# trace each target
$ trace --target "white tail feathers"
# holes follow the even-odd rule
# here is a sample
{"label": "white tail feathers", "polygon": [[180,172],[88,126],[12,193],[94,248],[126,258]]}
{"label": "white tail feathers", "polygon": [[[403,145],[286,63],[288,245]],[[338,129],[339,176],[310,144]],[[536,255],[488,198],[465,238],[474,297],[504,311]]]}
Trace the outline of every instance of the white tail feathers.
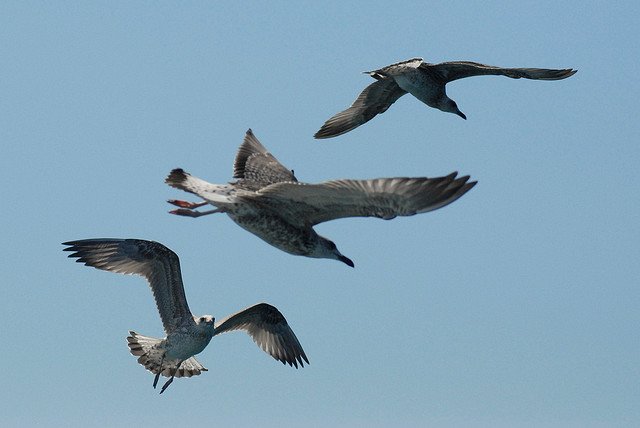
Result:
{"label": "white tail feathers", "polygon": [[165,351],[165,339],[155,338],[141,335],[131,331],[127,339],[131,354],[139,357],[137,361],[152,373],[157,374],[160,368],[160,363],[162,362],[162,376],[169,377],[173,375],[177,378],[184,377],[189,377],[199,375],[203,371],[209,371],[193,357],[183,361],[176,373],[176,368],[180,360],[166,358],[162,361],[162,357]]}
{"label": "white tail feathers", "polygon": [[213,184],[193,176],[180,169],[173,169],[164,182],[173,187],[194,194],[204,199],[208,202],[214,205],[221,205],[233,203],[233,195],[236,191],[233,187],[229,185]]}

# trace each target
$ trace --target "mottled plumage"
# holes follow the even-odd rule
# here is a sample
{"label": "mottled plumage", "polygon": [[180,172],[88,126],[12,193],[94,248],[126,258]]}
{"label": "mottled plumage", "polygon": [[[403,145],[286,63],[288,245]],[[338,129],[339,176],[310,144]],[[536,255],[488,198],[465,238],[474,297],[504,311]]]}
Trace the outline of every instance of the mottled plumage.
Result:
{"label": "mottled plumage", "polygon": [[500,75],[516,79],[521,78],[540,80],[559,80],[572,76],[578,70],[566,69],[513,68],[504,68],[466,61],[456,61],[433,64],[423,62],[421,58],[415,58],[387,66],[381,69],[364,73],[369,74],[377,80],[362,91],[354,103],[347,109],[331,117],[313,137],[320,139],[335,137],[354,129],[387,110],[396,100],[406,93],[410,93],[429,106],[445,112],[454,113],[465,119],[467,118],[458,108],[455,102],[446,95],[445,85],[449,82],[462,78],[480,75]]}
{"label": "mottled plumage", "polygon": [[[197,195],[207,202],[195,203],[169,199],[169,202],[182,208],[171,212],[180,215],[195,217],[223,211],[239,225],[275,247],[291,254],[317,258],[326,258],[339,260],[353,267],[353,262],[340,253],[333,242],[319,235],[313,230],[313,226],[322,222],[345,217],[377,217],[385,219],[431,211],[453,202],[474,186],[477,182],[468,182],[469,176],[456,178],[457,172],[444,177],[430,178],[425,177],[411,178],[402,177],[365,180],[342,179],[315,184],[300,183],[291,172],[274,158],[249,130],[236,156],[234,167],[234,177],[240,180],[224,185],[212,184],[191,175],[180,169],[174,169],[164,181],[171,186]],[[193,210],[206,204],[215,205],[215,210],[200,212]]]}
{"label": "mottled plumage", "polygon": [[279,361],[297,367],[308,360],[299,342],[283,316],[276,308],[265,303],[256,304],[218,322],[210,314],[195,318],[189,310],[183,287],[178,256],[172,251],[160,243],[135,239],[114,239],[105,238],[73,241],[62,243],[68,246],[64,251],[72,251],[71,258],[78,258],[77,262],[103,270],[119,273],[139,275],[147,279],[155,299],[167,337],[163,339],[144,336],[131,331],[127,341],[131,352],[145,368],[155,374],[154,389],[160,375],[170,378],[162,388],[161,394],[175,377],[191,377],[207,370],[193,357],[206,347],[213,336],[233,330],[244,330],[250,335],[259,347]]}

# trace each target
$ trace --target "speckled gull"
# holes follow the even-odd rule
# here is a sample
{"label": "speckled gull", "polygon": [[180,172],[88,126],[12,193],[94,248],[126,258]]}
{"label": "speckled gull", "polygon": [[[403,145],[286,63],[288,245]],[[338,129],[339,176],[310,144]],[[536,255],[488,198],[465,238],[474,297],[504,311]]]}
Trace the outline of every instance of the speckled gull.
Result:
{"label": "speckled gull", "polygon": [[143,336],[132,331],[127,339],[131,354],[139,357],[137,362],[156,375],[152,387],[156,387],[160,374],[170,378],[161,389],[160,394],[170,385],[175,377],[191,377],[208,370],[193,357],[204,350],[213,336],[235,330],[245,330],[259,347],[277,360],[295,367],[309,362],[298,340],[282,314],[274,307],[265,303],[259,303],[217,322],[211,314],[196,317],[190,312],[184,291],[178,255],[160,243],[135,239],[112,239],[106,238],[73,241],[62,243],[68,246],[64,251],[72,251],[71,258],[78,258],[77,262],[106,271],[138,275],[146,278],[154,295],[166,335],[164,339]]}
{"label": "speckled gull", "polygon": [[[193,176],[180,169],[174,169],[164,181],[171,186],[195,194],[207,202],[193,203],[177,200],[168,201],[181,208],[170,213],[194,217],[220,212],[224,212],[241,227],[287,253],[309,257],[335,259],[353,267],[353,262],[341,254],[332,241],[317,234],[312,227],[318,223],[345,217],[375,217],[387,219],[431,211],[453,202],[474,186],[477,182],[467,182],[469,176],[457,178],[455,172],[444,177],[430,178],[425,177],[411,178],[404,177],[363,180],[342,179],[313,184],[298,182],[292,171],[283,166],[257,139],[249,129],[235,159],[233,177],[239,180],[225,185],[209,183]],[[207,204],[215,205],[215,210],[200,212],[194,209]]]}
{"label": "speckled gull", "polygon": [[466,117],[458,108],[455,102],[446,95],[445,85],[453,80],[480,75],[501,75],[516,79],[522,78],[538,80],[559,80],[572,76],[578,70],[566,69],[513,68],[504,68],[466,61],[456,61],[433,64],[423,62],[421,58],[414,58],[387,66],[378,70],[365,72],[377,80],[362,91],[354,103],[347,109],[331,117],[313,137],[320,139],[334,137],[352,130],[384,112],[402,95],[409,93],[427,105],[445,112],[454,113],[466,120]]}

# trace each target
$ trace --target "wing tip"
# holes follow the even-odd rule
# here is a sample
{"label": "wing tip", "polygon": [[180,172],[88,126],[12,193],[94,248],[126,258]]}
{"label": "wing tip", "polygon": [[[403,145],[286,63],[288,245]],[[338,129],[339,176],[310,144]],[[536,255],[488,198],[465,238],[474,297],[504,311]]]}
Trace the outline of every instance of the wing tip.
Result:
{"label": "wing tip", "polygon": [[350,130],[337,131],[333,130],[330,129],[330,126],[326,126],[326,124],[320,128],[320,130],[315,133],[313,137],[316,139],[327,139],[335,137],[344,134]]}

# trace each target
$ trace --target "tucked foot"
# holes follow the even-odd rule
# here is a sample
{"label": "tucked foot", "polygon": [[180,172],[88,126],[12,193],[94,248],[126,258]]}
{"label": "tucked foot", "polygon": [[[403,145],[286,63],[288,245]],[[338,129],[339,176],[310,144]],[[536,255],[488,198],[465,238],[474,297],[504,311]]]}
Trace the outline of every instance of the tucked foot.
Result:
{"label": "tucked foot", "polygon": [[155,389],[157,385],[160,375],[161,372],[160,371],[156,374],[153,384],[153,388]]}
{"label": "tucked foot", "polygon": [[179,200],[171,199],[166,202],[182,208],[193,209],[207,205],[207,202],[193,203],[185,201]]}
{"label": "tucked foot", "polygon": [[163,386],[161,389],[160,394],[162,394],[169,385],[173,382],[174,376],[172,376]]}
{"label": "tucked foot", "polygon": [[162,366],[164,359],[164,353],[161,358],[160,365],[158,372],[155,377],[153,384],[153,388],[155,389],[157,385],[160,375],[162,371]]}
{"label": "tucked foot", "polygon": [[201,216],[215,213],[219,212],[223,212],[219,209],[207,211],[202,212],[194,211],[190,209],[180,208],[182,209],[173,210],[168,213],[178,215],[192,217],[197,217]]}
{"label": "tucked foot", "polygon": [[176,373],[177,373],[182,363],[182,361],[180,361],[173,372],[173,373],[170,379],[165,383],[161,389],[160,394],[162,394],[168,386],[172,383]]}

